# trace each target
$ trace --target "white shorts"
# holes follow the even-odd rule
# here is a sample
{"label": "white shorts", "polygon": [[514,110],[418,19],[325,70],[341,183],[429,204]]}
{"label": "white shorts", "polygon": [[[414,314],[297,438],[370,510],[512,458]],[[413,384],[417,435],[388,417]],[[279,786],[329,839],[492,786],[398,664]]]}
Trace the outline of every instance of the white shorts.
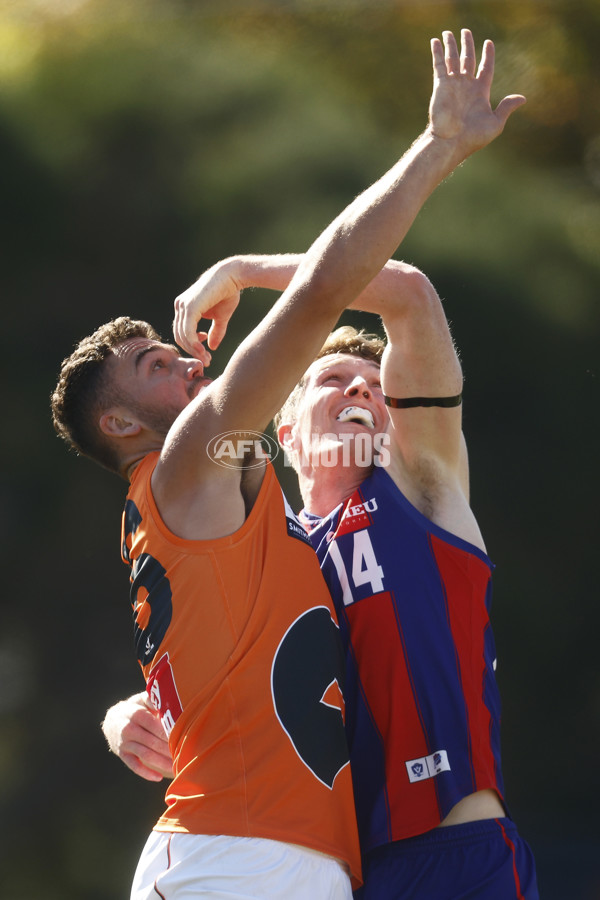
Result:
{"label": "white shorts", "polygon": [[197,897],[206,900],[315,900],[353,900],[347,867],[337,859],[301,846],[260,838],[250,838],[221,835],[214,836],[173,833],[152,832],[146,843],[135,873],[130,900],[192,900]]}

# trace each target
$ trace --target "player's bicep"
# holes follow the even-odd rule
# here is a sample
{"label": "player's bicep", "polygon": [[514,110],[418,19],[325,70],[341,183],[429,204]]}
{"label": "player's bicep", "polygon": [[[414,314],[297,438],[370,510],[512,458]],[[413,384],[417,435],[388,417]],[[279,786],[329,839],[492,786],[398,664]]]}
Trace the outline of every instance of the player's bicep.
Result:
{"label": "player's bicep", "polygon": [[464,443],[462,435],[461,407],[446,408],[416,406],[412,407],[388,410],[391,423],[389,430],[390,438],[390,452],[399,454],[408,469],[417,473],[426,466],[435,466],[436,460],[440,466],[448,466],[457,472],[465,469]]}
{"label": "player's bicep", "polygon": [[419,305],[415,304],[412,314],[401,319],[384,322],[386,328],[387,344],[382,360],[381,372],[383,392],[390,397],[405,399],[417,397],[439,397],[456,395],[462,391],[462,369],[443,309],[436,293],[424,294]]}

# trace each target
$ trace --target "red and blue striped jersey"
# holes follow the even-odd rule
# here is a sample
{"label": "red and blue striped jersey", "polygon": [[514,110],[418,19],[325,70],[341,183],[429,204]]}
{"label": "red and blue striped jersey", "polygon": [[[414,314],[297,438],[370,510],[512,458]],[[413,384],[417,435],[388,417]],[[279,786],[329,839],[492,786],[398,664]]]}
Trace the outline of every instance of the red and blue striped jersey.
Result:
{"label": "red and blue striped jersey", "polygon": [[351,497],[324,519],[304,516],[314,526],[310,536],[336,607],[347,659],[346,687],[346,721],[362,851],[434,829],[458,801],[476,791],[490,787],[503,796],[499,740],[500,702],[495,677],[495,646],[489,618],[492,563],[483,551],[432,523],[409,503],[383,468],[376,468]]}

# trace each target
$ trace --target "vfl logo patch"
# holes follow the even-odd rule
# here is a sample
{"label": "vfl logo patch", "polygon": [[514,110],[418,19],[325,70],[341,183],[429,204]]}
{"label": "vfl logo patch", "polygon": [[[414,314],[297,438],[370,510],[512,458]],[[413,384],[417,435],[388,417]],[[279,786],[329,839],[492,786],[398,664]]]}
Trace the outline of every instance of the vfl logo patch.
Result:
{"label": "vfl logo patch", "polygon": [[405,762],[410,783],[422,781],[436,776],[442,772],[451,770],[446,750],[441,750],[429,755],[429,756],[411,760]]}

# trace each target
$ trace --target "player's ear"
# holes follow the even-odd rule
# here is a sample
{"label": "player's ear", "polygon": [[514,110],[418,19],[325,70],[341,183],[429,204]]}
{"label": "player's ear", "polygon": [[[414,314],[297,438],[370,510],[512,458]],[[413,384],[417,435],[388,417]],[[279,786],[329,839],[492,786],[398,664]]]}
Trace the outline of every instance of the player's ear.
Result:
{"label": "player's ear", "polygon": [[124,438],[137,435],[141,430],[141,424],[125,409],[121,407],[114,407],[101,415],[99,422],[100,430],[106,435],[110,437]]}
{"label": "player's ear", "polygon": [[280,446],[285,450],[293,450],[294,436],[293,432],[294,426],[291,424],[281,424],[277,430],[277,438]]}

